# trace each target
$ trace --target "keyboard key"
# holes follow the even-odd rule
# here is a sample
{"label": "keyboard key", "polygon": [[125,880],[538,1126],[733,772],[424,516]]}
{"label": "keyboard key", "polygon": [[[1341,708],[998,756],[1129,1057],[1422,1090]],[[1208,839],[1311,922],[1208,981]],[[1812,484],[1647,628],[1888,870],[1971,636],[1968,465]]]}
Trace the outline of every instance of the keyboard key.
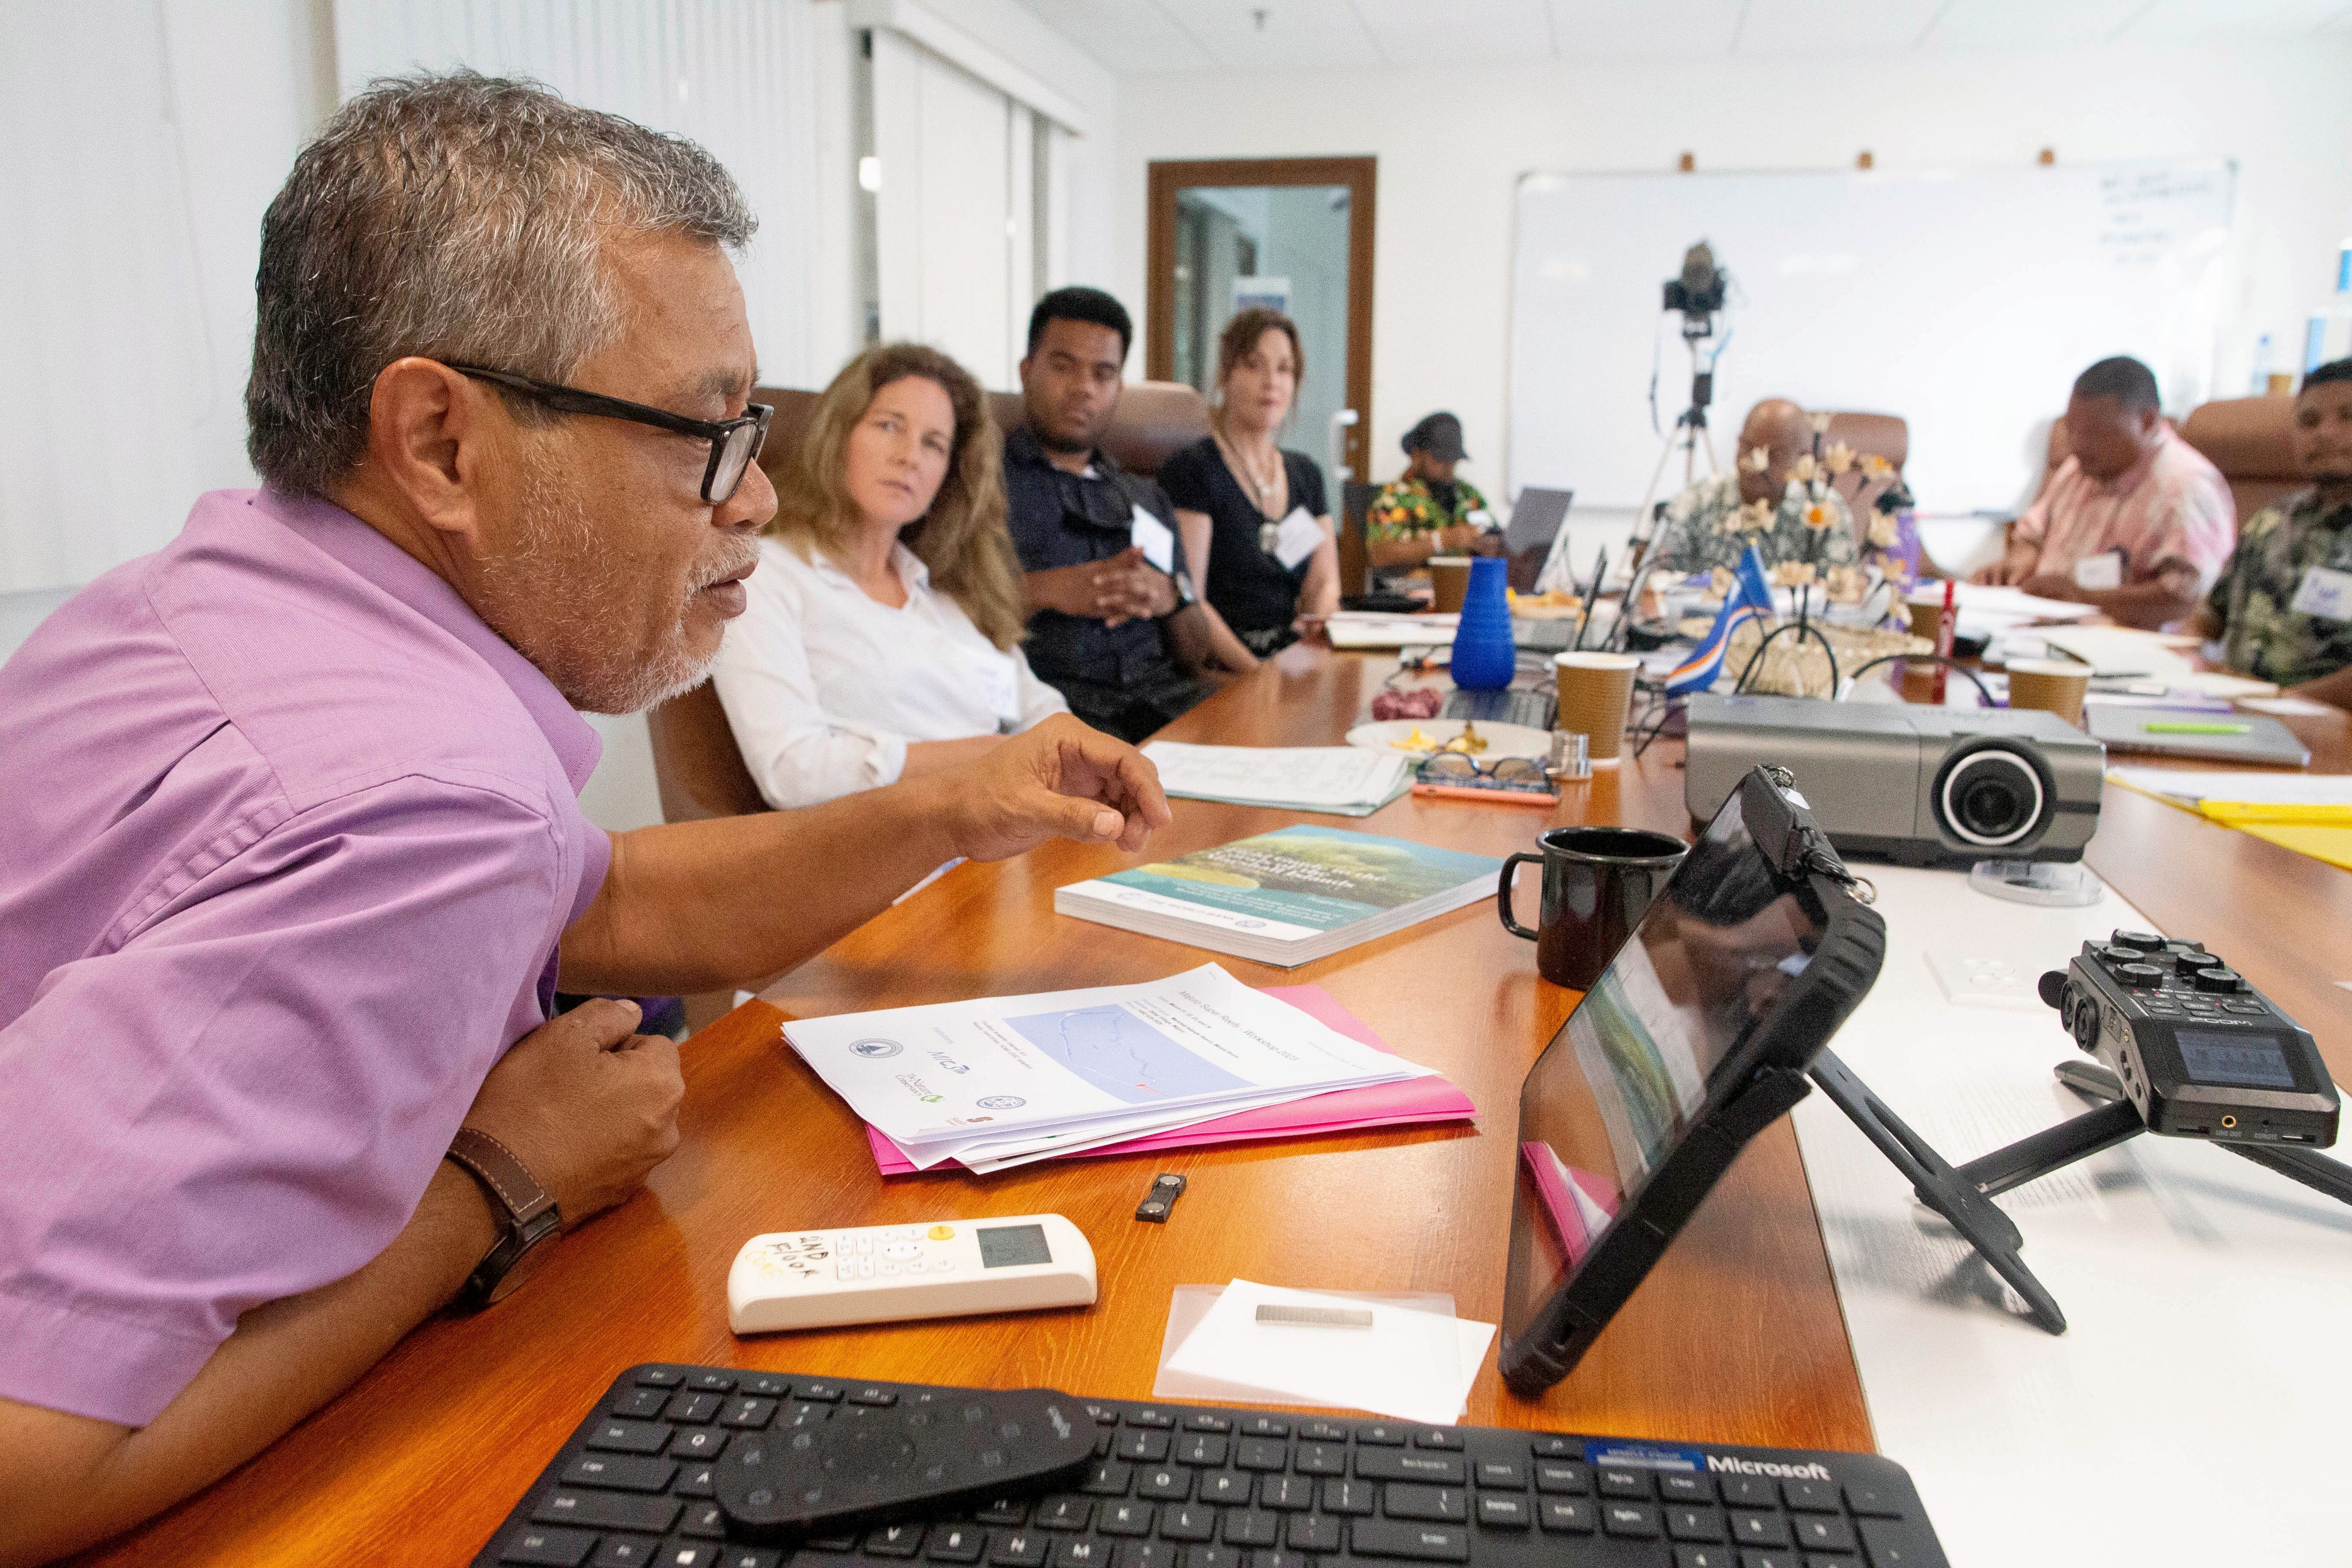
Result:
{"label": "keyboard key", "polygon": [[1080,1487],[1081,1491],[1093,1496],[1124,1497],[1129,1490],[1133,1481],[1134,1467],[1118,1461],[1103,1461],[1094,1464]]}
{"label": "keyboard key", "polygon": [[1341,1525],[1339,1520],[1321,1515],[1297,1515],[1289,1519],[1286,1531],[1286,1543],[1293,1550],[1303,1552],[1328,1553],[1340,1551]]}
{"label": "keyboard key", "polygon": [[1140,1473],[1136,1488],[1136,1496],[1153,1500],[1182,1501],[1190,1499],[1193,1474],[1192,1470],[1176,1468],[1148,1469]]}
{"label": "keyboard key", "polygon": [[1376,1488],[1370,1483],[1352,1479],[1327,1479],[1322,1482],[1321,1507],[1325,1512],[1354,1516],[1369,1515],[1374,1511]]}
{"label": "keyboard key", "polygon": [[1097,1459],[1107,1459],[1112,1457],[1116,1437],[1115,1433],[1108,1431],[1097,1433],[1092,1449],[1093,1457]]}
{"label": "keyboard key", "polygon": [[668,1460],[614,1456],[590,1456],[580,1457],[565,1468],[561,1479],[563,1485],[652,1493],[667,1490],[678,1468]]}
{"label": "keyboard key", "polygon": [[1266,1550],[1252,1553],[1251,1568],[1315,1568],[1309,1559],[1297,1552],[1280,1550]]}
{"label": "keyboard key", "polygon": [[1197,1546],[1189,1551],[1186,1568],[1245,1568],[1250,1554],[1236,1548],[1222,1546]]}
{"label": "keyboard key", "polygon": [[1726,1521],[1722,1511],[1713,1508],[1696,1508],[1668,1506],[1664,1515],[1668,1535],[1675,1541],[1687,1542],[1720,1542],[1727,1539]]}
{"label": "keyboard key", "polygon": [[712,1467],[706,1465],[688,1467],[679,1478],[674,1489],[675,1495],[687,1498],[708,1498],[714,1495]]}
{"label": "keyboard key", "polygon": [[614,1535],[605,1538],[590,1562],[590,1568],[645,1568],[655,1561],[662,1544],[658,1541],[643,1537]]}
{"label": "keyboard key", "polygon": [[1675,1548],[1675,1568],[1737,1568],[1733,1549],[1725,1546],[1706,1545],[1699,1546],[1683,1545]]}
{"label": "keyboard key", "polygon": [[731,1393],[736,1386],[737,1379],[734,1374],[715,1370],[705,1370],[689,1377],[686,1385],[690,1389],[717,1394]]}
{"label": "keyboard key", "polygon": [[677,1528],[680,1532],[692,1536],[711,1539],[721,1539],[725,1532],[723,1513],[713,1502],[697,1502],[687,1505],[685,1512]]}
{"label": "keyboard key", "polygon": [[1291,1428],[1287,1421],[1272,1416],[1259,1415],[1243,1418],[1239,1426],[1241,1435],[1252,1437],[1282,1438],[1289,1436]]}
{"label": "keyboard key", "polygon": [[1276,1541],[1279,1522],[1277,1516],[1251,1510],[1237,1509],[1225,1511],[1223,1519],[1223,1539],[1229,1544],[1240,1546],[1273,1546]]}
{"label": "keyboard key", "polygon": [[1528,1499],[1521,1495],[1481,1493],[1477,1500],[1477,1521],[1481,1527],[1523,1531],[1528,1528],[1532,1515]]}
{"label": "keyboard key", "polygon": [[695,1425],[706,1424],[713,1420],[724,1404],[722,1397],[715,1393],[694,1390],[680,1391],[670,1399],[663,1414],[664,1418],[674,1422]]}
{"label": "keyboard key", "polygon": [[728,1440],[728,1434],[714,1427],[702,1427],[680,1429],[675,1434],[668,1451],[677,1458],[707,1462],[719,1457]]}
{"label": "keyboard key", "polygon": [[1390,1518],[1461,1522],[1467,1519],[1467,1494],[1460,1490],[1393,1482],[1386,1487],[1383,1511]]}
{"label": "keyboard key", "polygon": [[865,1385],[851,1391],[846,1396],[849,1403],[868,1407],[880,1408],[894,1406],[898,1402],[898,1393],[875,1385]]}
{"label": "keyboard key", "polygon": [[1161,1511],[1159,1533],[1164,1540],[1184,1542],[1207,1542],[1213,1537],[1217,1513],[1213,1508],[1196,1504],[1166,1507]]}
{"label": "keyboard key", "polygon": [[1360,1448],[1355,1456],[1354,1468],[1356,1476],[1369,1479],[1412,1481],[1429,1483],[1461,1485],[1465,1481],[1465,1461],[1459,1456],[1400,1448],[1381,1448],[1366,1449]]}
{"label": "keyboard key", "polygon": [[[1799,1555],[1793,1551],[1742,1551],[1740,1554],[1740,1568],[1801,1568]],[[1850,1568],[1851,1560],[1822,1559],[1822,1562],[1839,1563],[1841,1568]]]}
{"label": "keyboard key", "polygon": [[1536,1490],[1546,1494],[1582,1496],[1589,1494],[1591,1489],[1591,1471],[1583,1464],[1544,1460],[1535,1464]]}
{"label": "keyboard key", "polygon": [[1727,1518],[1731,1539],[1742,1544],[1764,1547],[1779,1547],[1790,1545],[1791,1542],[1786,1516],[1777,1513],[1734,1510]]}
{"label": "keyboard key", "polygon": [[866,1555],[897,1558],[913,1557],[919,1550],[924,1531],[920,1523],[898,1523],[878,1527],[866,1533],[862,1547]]}
{"label": "keyboard key", "polygon": [[1104,1534],[1125,1537],[1141,1537],[1150,1533],[1156,1510],[1151,1503],[1121,1501],[1103,1504],[1097,1528]]}
{"label": "keyboard key", "polygon": [[687,1544],[667,1545],[656,1559],[656,1568],[717,1568],[723,1549],[699,1542]]}
{"label": "keyboard key", "polygon": [[845,1553],[854,1551],[858,1543],[858,1537],[854,1534],[832,1535],[806,1540],[801,1543],[801,1550],[816,1552],[832,1553]]}
{"label": "keyboard key", "polygon": [[1540,1524],[1548,1533],[1591,1534],[1596,1527],[1595,1507],[1587,1500],[1573,1499],[1542,1498],[1538,1500]]}
{"label": "keyboard key", "polygon": [[1515,1461],[1482,1461],[1476,1467],[1476,1478],[1480,1486],[1524,1490],[1526,1484],[1526,1467]]}
{"label": "keyboard key", "polygon": [[1922,1528],[1913,1522],[1874,1518],[1859,1521],[1858,1529],[1870,1568],[1916,1568],[1939,1560]]}
{"label": "keyboard key", "polygon": [[1600,1511],[1603,1529],[1608,1535],[1629,1538],[1654,1538],[1660,1534],[1660,1519],[1658,1510],[1651,1506],[1624,1502],[1609,1502],[1602,1505]]}
{"label": "keyboard key", "polygon": [[730,1400],[719,1417],[720,1424],[730,1428],[759,1430],[766,1427],[778,1406],[778,1401],[772,1398],[740,1396]]}
{"label": "keyboard key", "polygon": [[669,1368],[653,1367],[640,1370],[634,1380],[639,1386],[675,1388],[684,1385],[685,1376],[683,1373]]}
{"label": "keyboard key", "polygon": [[1090,1521],[1093,1504],[1083,1497],[1057,1496],[1047,1500],[1039,1505],[1034,1522],[1038,1529],[1059,1531],[1084,1531]]}
{"label": "keyboard key", "polygon": [[1115,1543],[1098,1540],[1081,1538],[1057,1542],[1053,1552],[1052,1568],[1112,1568],[1116,1554]]}
{"label": "keyboard key", "polygon": [[661,1423],[626,1420],[608,1420],[599,1424],[587,1438],[586,1445],[591,1449],[651,1456],[660,1453],[669,1441],[671,1429]]}
{"label": "keyboard key", "polygon": [[930,1530],[925,1554],[931,1561],[968,1565],[978,1562],[987,1536],[983,1531],[968,1524],[943,1524]]}
{"label": "keyboard key", "polygon": [[1719,1481],[1722,1499],[1726,1503],[1752,1508],[1770,1509],[1778,1506],[1780,1500],[1776,1484],[1769,1479],[1754,1477],[1726,1477]]}
{"label": "keyboard key", "polygon": [[627,1530],[651,1534],[667,1533],[680,1514],[682,1504],[671,1499],[608,1492],[559,1490],[541,1503],[532,1515],[533,1523],[567,1525],[588,1530]]}
{"label": "keyboard key", "polygon": [[657,1419],[670,1396],[661,1388],[642,1386],[626,1390],[614,1397],[608,1408],[608,1413],[615,1416],[630,1419]]}
{"label": "keyboard key", "polygon": [[1184,1417],[1182,1424],[1183,1429],[1188,1431],[1223,1434],[1231,1433],[1233,1423],[1228,1417],[1212,1413],[1196,1413]]}
{"label": "keyboard key", "polygon": [[994,1568],[1043,1568],[1048,1538],[1028,1531],[1008,1531],[999,1536],[988,1557]]}
{"label": "keyboard key", "polygon": [[1295,1468],[1301,1474],[1318,1476],[1335,1476],[1346,1474],[1347,1448],[1343,1443],[1303,1441],[1299,1444],[1295,1460]]}
{"label": "keyboard key", "polygon": [[1401,1446],[1406,1441],[1406,1434],[1403,1428],[1383,1423],[1367,1423],[1356,1428],[1355,1437],[1358,1444],[1381,1447]]}
{"label": "keyboard key", "polygon": [[802,1383],[797,1391],[797,1398],[803,1401],[827,1404],[838,1404],[845,1395],[842,1385],[824,1382]]}
{"label": "keyboard key", "polygon": [[1298,1428],[1298,1435],[1302,1439],[1318,1442],[1346,1442],[1349,1434],[1346,1427],[1324,1419],[1303,1422]]}
{"label": "keyboard key", "polygon": [[1248,1505],[1252,1496],[1252,1476],[1230,1471],[1217,1471],[1202,1474],[1198,1489],[1198,1498],[1202,1502],[1233,1506]]}
{"label": "keyboard key", "polygon": [[1027,1500],[1021,1498],[998,1498],[991,1500],[973,1513],[976,1521],[986,1524],[1005,1525],[1021,1525],[1027,1521]]}
{"label": "keyboard key", "polygon": [[1120,1433],[1114,1446],[1114,1452],[1119,1459],[1158,1465],[1170,1458],[1171,1439],[1167,1433],[1149,1429],[1125,1431]]}
{"label": "keyboard key", "polygon": [[771,1375],[759,1375],[746,1377],[740,1383],[738,1392],[744,1395],[777,1399],[785,1398],[791,1392],[788,1379]]}
{"label": "keyboard key", "polygon": [[715,1561],[715,1568],[779,1568],[784,1554],[776,1549],[737,1547],[725,1548]]}
{"label": "keyboard key", "polygon": [[1179,1437],[1174,1447],[1173,1457],[1178,1463],[1207,1467],[1222,1466],[1226,1462],[1231,1441],[1223,1436],[1188,1433]]}
{"label": "keyboard key", "polygon": [[1181,1568],[1183,1548],[1159,1540],[1125,1542],[1120,1550],[1121,1568]]}
{"label": "keyboard key", "polygon": [[1258,1437],[1244,1437],[1236,1444],[1234,1462],[1239,1469],[1261,1471],[1281,1471],[1286,1468],[1288,1461],[1288,1444],[1281,1439]]}
{"label": "keyboard key", "polygon": [[1606,1498],[1634,1500],[1647,1500],[1655,1494],[1649,1473],[1642,1471],[1602,1468],[1597,1473],[1600,1494]]}
{"label": "keyboard key", "polygon": [[1905,1511],[1905,1501],[1895,1490],[1849,1482],[1843,1488],[1847,1506],[1856,1515],[1900,1518]]}
{"label": "keyboard key", "polygon": [[1127,1411],[1123,1418],[1127,1427],[1157,1429],[1169,1429],[1174,1427],[1176,1418],[1171,1412],[1156,1407],[1142,1407]]}
{"label": "keyboard key", "polygon": [[1572,1458],[1578,1457],[1580,1451],[1574,1440],[1567,1437],[1556,1435],[1538,1435],[1531,1439],[1531,1453],[1537,1458]]}
{"label": "keyboard key", "polygon": [[1464,1529],[1431,1524],[1366,1520],[1356,1520],[1349,1529],[1351,1549],[1360,1555],[1434,1562],[1466,1563],[1469,1557],[1469,1532]]}
{"label": "keyboard key", "polygon": [[1460,1451],[1465,1448],[1465,1441],[1459,1431],[1454,1428],[1435,1427],[1421,1429],[1412,1436],[1413,1446],[1424,1448]]}
{"label": "keyboard key", "polygon": [[1711,1478],[1702,1474],[1687,1474],[1663,1472],[1656,1477],[1659,1494],[1669,1502],[1707,1503],[1715,1500],[1716,1493]]}
{"label": "keyboard key", "polygon": [[1851,1528],[1843,1515],[1801,1514],[1791,1519],[1796,1545],[1809,1552],[1849,1552],[1854,1550],[1855,1541]]}
{"label": "keyboard key", "polygon": [[800,1427],[816,1425],[829,1418],[833,1413],[833,1406],[826,1404],[803,1400],[794,1400],[784,1408],[774,1424],[781,1428]]}
{"label": "keyboard key", "polygon": [[1839,1490],[1833,1482],[1793,1479],[1782,1481],[1782,1488],[1789,1508],[1835,1513],[1840,1508]]}
{"label": "keyboard key", "polygon": [[1302,1511],[1312,1508],[1315,1496],[1315,1481],[1309,1477],[1287,1475],[1267,1475],[1259,1481],[1258,1500],[1261,1506],[1288,1511]]}
{"label": "keyboard key", "polygon": [[499,1561],[504,1563],[553,1565],[559,1568],[581,1568],[596,1538],[583,1531],[562,1529],[528,1529],[519,1532],[501,1551]]}

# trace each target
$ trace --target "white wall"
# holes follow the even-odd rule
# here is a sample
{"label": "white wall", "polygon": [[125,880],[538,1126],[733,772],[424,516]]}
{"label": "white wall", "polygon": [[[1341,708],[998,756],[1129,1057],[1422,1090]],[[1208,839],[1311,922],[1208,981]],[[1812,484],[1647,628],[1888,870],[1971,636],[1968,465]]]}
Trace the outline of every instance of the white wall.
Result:
{"label": "white wall", "polygon": [[[1916,54],[1806,63],[1709,60],[1503,68],[1124,76],[1118,84],[1117,290],[1144,315],[1147,163],[1156,159],[1372,154],[1379,156],[1371,444],[1376,478],[1402,466],[1397,439],[1425,411],[1448,406],[1464,418],[1473,481],[1491,486],[1503,473],[1513,183],[1528,170],[1670,170],[1685,150],[1709,169],[1849,167],[1865,147],[1883,169],[2028,162],[2046,145],[2066,161],[2223,155],[2239,161],[2237,255],[2216,382],[2227,393],[2244,388],[2256,335],[2272,333],[2283,367],[2300,341],[2301,318],[2332,287],[2336,251],[2352,225],[2352,46],[2307,44],[2290,48],[2111,49],[2033,55]],[[1629,311],[1654,310],[1655,296],[1627,302]],[[1680,258],[1660,257],[1662,281]]]}

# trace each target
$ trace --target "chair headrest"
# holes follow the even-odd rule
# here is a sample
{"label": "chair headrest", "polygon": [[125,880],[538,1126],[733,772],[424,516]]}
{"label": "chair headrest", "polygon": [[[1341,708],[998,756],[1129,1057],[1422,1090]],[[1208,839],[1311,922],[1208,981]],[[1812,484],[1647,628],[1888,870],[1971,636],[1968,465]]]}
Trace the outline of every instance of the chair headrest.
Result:
{"label": "chair headrest", "polygon": [[2230,479],[2250,478],[2299,480],[2301,476],[2294,459],[2292,437],[2294,409],[2294,399],[2283,396],[2230,399],[2203,403],[2189,413],[2179,433]]}

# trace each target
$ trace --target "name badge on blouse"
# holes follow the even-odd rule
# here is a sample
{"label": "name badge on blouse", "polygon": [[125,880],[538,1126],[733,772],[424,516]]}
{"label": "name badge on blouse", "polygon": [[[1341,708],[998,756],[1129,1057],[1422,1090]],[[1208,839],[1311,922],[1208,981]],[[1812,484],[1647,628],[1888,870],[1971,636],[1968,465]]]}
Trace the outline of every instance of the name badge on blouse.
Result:
{"label": "name badge on blouse", "polygon": [[2111,550],[2101,554],[2080,559],[2074,564],[2073,571],[2074,584],[2079,589],[2095,591],[2120,589],[2123,584],[2124,556],[2122,550]]}
{"label": "name badge on blouse", "polygon": [[1270,544],[1265,540],[1262,530],[1261,543],[1286,570],[1293,569],[1307,558],[1321,542],[1324,537],[1321,526],[1302,506],[1296,507],[1276,525],[1267,525],[1273,535]]}
{"label": "name badge on blouse", "polygon": [[2314,566],[2305,572],[2290,605],[2295,612],[2318,618],[2337,621],[2352,620],[2352,571]]}
{"label": "name badge on blouse", "polygon": [[1004,724],[1017,722],[1019,715],[1019,695],[1017,672],[1013,655],[990,648],[984,653],[973,651],[971,662],[985,701],[999,721],[1001,732]]}
{"label": "name badge on blouse", "polygon": [[1173,574],[1173,531],[1138,503],[1132,507],[1131,542],[1141,549],[1147,560],[1163,573]]}

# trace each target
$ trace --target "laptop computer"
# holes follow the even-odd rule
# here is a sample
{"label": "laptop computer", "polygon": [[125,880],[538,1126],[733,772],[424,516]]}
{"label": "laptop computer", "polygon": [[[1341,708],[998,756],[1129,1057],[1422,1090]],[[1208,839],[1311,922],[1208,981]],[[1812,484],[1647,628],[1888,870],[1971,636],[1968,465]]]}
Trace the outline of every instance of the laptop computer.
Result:
{"label": "laptop computer", "polygon": [[1573,497],[1573,491],[1527,486],[1519,494],[1506,528],[1505,541],[1510,563],[1509,582],[1514,591],[1531,592],[1560,530]]}
{"label": "laptop computer", "polygon": [[2089,734],[2111,749],[2200,759],[2296,768],[2309,764],[2310,752],[2285,726],[2273,717],[2245,713],[2113,705],[2087,705],[2084,723]]}

